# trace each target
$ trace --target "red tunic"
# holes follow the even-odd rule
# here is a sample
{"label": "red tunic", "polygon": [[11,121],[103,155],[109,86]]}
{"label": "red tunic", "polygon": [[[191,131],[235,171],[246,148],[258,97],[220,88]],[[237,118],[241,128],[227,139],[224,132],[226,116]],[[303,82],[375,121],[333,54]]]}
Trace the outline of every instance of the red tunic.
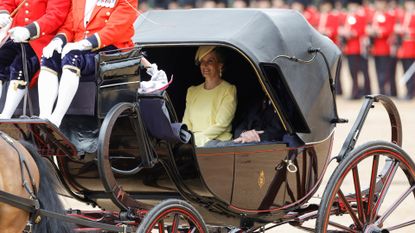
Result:
{"label": "red tunic", "polygon": [[346,43],[344,49],[344,53],[347,55],[356,55],[361,54],[361,40],[365,35],[365,33],[366,19],[364,15],[358,12],[359,13],[352,13],[348,14],[345,20],[344,25],[344,26],[346,30],[351,32],[351,36],[347,38],[346,39]]}
{"label": "red tunic", "polygon": [[340,22],[340,15],[336,12],[332,12],[328,13],[320,13],[317,29],[323,34],[324,34],[330,38],[334,43],[338,44],[338,29]]}
{"label": "red tunic", "polygon": [[[43,49],[51,40],[55,35],[60,26],[63,24],[70,9],[70,1],[66,0],[27,0],[14,17],[12,27],[21,26],[25,26],[29,29],[31,38],[29,42],[31,46],[39,58],[42,54]],[[23,0],[0,0],[0,11],[7,11],[10,15]]]}
{"label": "red tunic", "polygon": [[375,56],[390,56],[390,43],[391,37],[393,33],[395,21],[394,17],[388,13],[384,12],[376,11],[372,18],[371,23],[372,28],[376,28],[377,32],[376,36],[372,36],[373,39],[372,42],[371,54]]}
{"label": "red tunic", "polygon": [[403,18],[403,20],[401,24],[404,29],[404,33],[401,34],[402,38],[403,38],[401,47],[398,50],[397,57],[400,58],[415,58],[415,14],[410,12],[406,12]]}
{"label": "red tunic", "polygon": [[315,8],[310,6],[311,7],[307,7],[307,8],[303,13],[303,14],[306,19],[312,26],[316,28],[318,23],[319,13]]}
{"label": "red tunic", "polygon": [[72,9],[65,23],[58,33],[64,35],[68,43],[69,42],[75,42],[84,39],[88,39],[93,44],[93,48],[97,49],[111,45],[121,48],[130,47],[134,45],[131,39],[134,34],[134,29],[133,25],[138,15],[137,6],[139,1],[135,0],[116,0],[114,7],[95,6],[93,10],[89,22],[85,27],[84,23],[85,3],[86,0],[72,0]]}

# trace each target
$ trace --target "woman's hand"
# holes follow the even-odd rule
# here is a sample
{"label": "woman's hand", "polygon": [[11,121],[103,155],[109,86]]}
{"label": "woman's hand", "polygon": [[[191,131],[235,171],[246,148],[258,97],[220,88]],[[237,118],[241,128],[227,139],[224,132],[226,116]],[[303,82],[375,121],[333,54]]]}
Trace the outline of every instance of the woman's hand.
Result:
{"label": "woman's hand", "polygon": [[232,140],[236,143],[244,143],[255,142],[259,142],[261,141],[260,137],[260,133],[261,134],[265,132],[261,130],[261,131],[254,130],[250,130],[242,133],[241,134],[239,137],[234,140]]}

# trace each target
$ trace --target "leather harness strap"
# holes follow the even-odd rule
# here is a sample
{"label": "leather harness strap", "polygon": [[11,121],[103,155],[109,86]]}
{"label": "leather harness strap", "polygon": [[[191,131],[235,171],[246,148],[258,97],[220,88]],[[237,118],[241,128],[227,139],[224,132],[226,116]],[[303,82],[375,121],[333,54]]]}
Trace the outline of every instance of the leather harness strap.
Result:
{"label": "leather harness strap", "polygon": [[[0,131],[0,136],[15,150],[18,155],[20,164],[20,174],[22,181],[22,185],[30,196],[31,201],[32,199],[33,207],[35,207],[31,210],[30,223],[38,224],[41,220],[39,217],[40,203],[38,198],[37,197],[37,190],[36,183],[34,179],[30,169],[28,166],[26,159],[21,152],[15,145],[14,140],[6,134],[4,132]],[[26,179],[25,177],[24,170],[26,170],[30,180],[30,185],[29,183]],[[26,198],[21,198],[20,201],[22,201],[21,199],[25,199]]]}
{"label": "leather harness strap", "polygon": [[[66,215],[41,209],[39,209],[38,212],[40,216],[55,218],[64,221],[84,226],[95,228],[99,228],[107,231],[128,233],[131,232],[135,232],[132,227],[125,226],[116,226],[109,224],[105,223],[95,222],[88,220]],[[33,213],[36,208],[36,201],[5,192],[0,190],[0,202],[6,203],[10,205],[28,212]]]}
{"label": "leather harness strap", "polygon": [[[0,131],[0,135],[17,153],[19,157],[20,165],[20,172],[22,181],[22,185],[28,193],[33,200],[37,200],[37,192],[36,183],[30,170],[28,166],[27,162],[25,158],[20,151],[16,147],[13,139],[3,132]],[[24,174],[24,170],[26,170],[30,180],[30,188],[28,182],[25,178]]]}
{"label": "leather harness strap", "polygon": [[[22,180],[22,184],[25,189],[29,194],[31,199],[25,198],[0,190],[0,202],[5,203],[25,211],[31,213],[31,219],[30,219],[32,223],[38,223],[36,220],[38,216],[42,216],[54,218],[64,221],[80,225],[85,226],[102,229],[107,231],[128,233],[131,232],[135,232],[133,228],[125,225],[120,226],[116,226],[109,224],[105,223],[95,222],[88,220],[62,214],[45,210],[40,208],[40,204],[37,195],[37,189],[33,177],[27,164],[26,160],[22,154],[14,144],[14,140],[4,133],[5,132],[0,131],[0,137],[4,139],[17,153],[19,157]],[[24,168],[28,173],[30,180],[31,188],[24,176]]]}

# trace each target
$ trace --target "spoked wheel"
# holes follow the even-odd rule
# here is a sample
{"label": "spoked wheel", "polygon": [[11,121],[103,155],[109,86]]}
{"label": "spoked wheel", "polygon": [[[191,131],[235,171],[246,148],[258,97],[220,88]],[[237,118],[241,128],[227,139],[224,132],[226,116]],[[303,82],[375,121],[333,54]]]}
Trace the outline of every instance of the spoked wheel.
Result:
{"label": "spoked wheel", "polygon": [[319,210],[316,226],[316,232],[324,233],[329,232],[354,232],[375,233],[400,232],[415,232],[415,217],[413,209],[415,205],[415,184],[414,180],[415,172],[415,167],[413,162],[409,156],[399,147],[392,143],[376,141],[365,144],[353,150],[338,166],[331,177],[322,198]]}
{"label": "spoked wheel", "polygon": [[201,216],[191,205],[184,201],[175,199],[170,199],[160,203],[149,211],[137,230],[137,233],[208,233],[207,228]]}

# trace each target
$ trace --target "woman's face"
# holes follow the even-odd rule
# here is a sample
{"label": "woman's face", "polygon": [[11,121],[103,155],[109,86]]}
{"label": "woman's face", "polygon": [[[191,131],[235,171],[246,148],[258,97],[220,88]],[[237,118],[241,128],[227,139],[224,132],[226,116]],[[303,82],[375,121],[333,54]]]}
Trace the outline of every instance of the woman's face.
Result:
{"label": "woman's face", "polygon": [[221,78],[220,75],[223,64],[221,63],[216,55],[216,53],[212,51],[203,57],[200,61],[200,69],[203,77],[208,78]]}

